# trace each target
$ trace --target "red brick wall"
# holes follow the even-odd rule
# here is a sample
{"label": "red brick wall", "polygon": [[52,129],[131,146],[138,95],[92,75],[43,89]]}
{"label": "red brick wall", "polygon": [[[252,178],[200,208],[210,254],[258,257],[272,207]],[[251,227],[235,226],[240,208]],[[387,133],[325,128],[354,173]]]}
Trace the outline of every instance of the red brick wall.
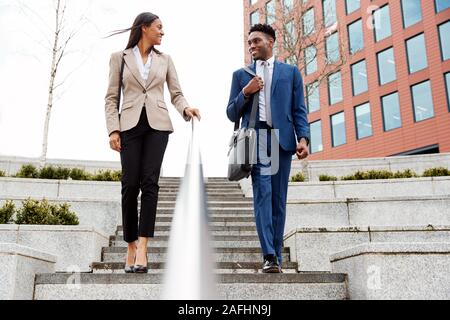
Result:
{"label": "red brick wall", "polygon": [[[404,30],[400,0],[361,0],[361,8],[347,16],[345,12],[345,0],[336,0],[341,39],[348,53],[348,44],[347,25],[362,17],[365,46],[363,50],[349,57],[346,63],[341,69],[343,94],[344,98],[342,102],[331,106],[328,105],[328,97],[327,82],[323,83],[320,88],[321,110],[308,115],[310,123],[322,119],[322,139],[325,150],[311,155],[310,160],[377,157],[388,156],[431,145],[438,144],[441,152],[450,152],[450,114],[447,101],[444,74],[450,71],[450,60],[442,62],[441,58],[438,29],[438,25],[450,19],[450,8],[436,15],[433,0],[422,0],[422,21]],[[430,79],[432,91],[435,117],[415,124],[410,86],[424,81]],[[392,35],[376,44],[373,31],[364,26],[372,14],[366,10],[371,5],[382,6],[389,3]],[[410,75],[408,69],[405,40],[423,32],[425,36],[428,65],[426,69]],[[402,121],[402,127],[388,132],[384,132],[381,107],[381,97],[396,91],[399,95]],[[394,50],[397,80],[382,86],[378,84],[376,53],[393,46]],[[373,132],[371,137],[357,140],[354,113],[354,107],[370,101]],[[369,90],[353,98],[352,91],[350,65],[363,59],[366,60]],[[347,144],[332,149],[331,139],[330,116],[344,110],[346,128]],[[251,7],[248,0],[243,1],[245,7],[244,28],[247,35],[250,24],[250,13],[259,8],[261,22],[265,22],[264,13],[266,0],[260,0]],[[322,19],[322,0],[311,0],[309,4],[315,6],[316,23]],[[304,77],[304,84],[313,82],[316,75],[314,74]],[[324,63],[323,53],[319,52],[318,64]],[[247,44],[245,43],[246,62],[251,61],[247,51]]]}

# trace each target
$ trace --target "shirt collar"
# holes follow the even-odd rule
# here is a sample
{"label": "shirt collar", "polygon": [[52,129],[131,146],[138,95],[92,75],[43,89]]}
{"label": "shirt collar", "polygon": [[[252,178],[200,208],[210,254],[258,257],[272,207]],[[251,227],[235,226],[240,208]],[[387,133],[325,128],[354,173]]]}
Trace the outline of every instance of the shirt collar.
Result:
{"label": "shirt collar", "polygon": [[271,58],[265,61],[261,60],[258,60],[258,65],[261,66],[262,66],[263,62],[267,62],[269,63],[269,67],[272,67],[274,64],[275,58],[273,55]]}
{"label": "shirt collar", "polygon": [[[138,55],[142,57],[140,53],[140,51],[137,45],[132,48],[132,49],[135,55],[136,54],[140,54]],[[153,55],[153,51],[152,49],[149,55],[151,58]]]}

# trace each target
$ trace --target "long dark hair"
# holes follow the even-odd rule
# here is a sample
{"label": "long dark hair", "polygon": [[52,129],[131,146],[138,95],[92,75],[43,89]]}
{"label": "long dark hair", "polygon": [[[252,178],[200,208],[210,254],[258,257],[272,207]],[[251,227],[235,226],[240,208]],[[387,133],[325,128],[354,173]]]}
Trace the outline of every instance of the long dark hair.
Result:
{"label": "long dark hair", "polygon": [[[133,23],[132,27],[126,29],[114,31],[109,37],[131,31],[128,43],[125,49],[132,48],[138,44],[142,36],[142,26],[149,26],[156,20],[160,18],[156,15],[149,12],[145,12],[138,15]],[[158,54],[161,54],[161,52],[152,46],[148,51],[149,54],[152,50],[153,51]]]}

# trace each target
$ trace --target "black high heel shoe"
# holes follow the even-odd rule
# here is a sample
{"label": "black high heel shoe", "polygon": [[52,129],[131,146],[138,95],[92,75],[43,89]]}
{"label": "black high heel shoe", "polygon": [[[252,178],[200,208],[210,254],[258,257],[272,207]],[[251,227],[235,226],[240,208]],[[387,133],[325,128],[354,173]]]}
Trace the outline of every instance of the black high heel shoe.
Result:
{"label": "black high heel shoe", "polygon": [[144,265],[135,265],[133,271],[134,269],[134,273],[144,274],[148,273],[148,269],[147,264],[148,266],[148,262],[147,253],[146,255],[146,264]]}
{"label": "black high heel shoe", "polygon": [[[134,273],[134,265],[130,265],[132,266],[125,266],[124,271],[127,274]],[[136,260],[136,252],[135,254],[134,263]],[[136,251],[137,253],[137,250]]]}

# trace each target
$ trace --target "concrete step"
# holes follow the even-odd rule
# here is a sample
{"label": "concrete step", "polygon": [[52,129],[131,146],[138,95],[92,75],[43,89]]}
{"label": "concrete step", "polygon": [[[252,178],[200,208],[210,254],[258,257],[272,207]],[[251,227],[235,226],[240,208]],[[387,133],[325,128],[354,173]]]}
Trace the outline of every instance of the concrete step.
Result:
{"label": "concrete step", "polygon": [[[233,232],[233,231],[237,232],[248,231],[252,231],[256,232],[256,228],[255,224],[250,224],[252,225],[240,226],[210,226],[209,228],[211,232],[218,231],[229,232]],[[169,225],[159,225],[155,227],[155,232],[168,231],[172,230],[170,225]],[[116,235],[120,236],[124,234],[122,230],[116,232]]]}
{"label": "concrete step", "polygon": [[[225,241],[240,242],[244,242],[248,241],[255,242],[260,241],[256,233],[253,235],[216,235],[211,237],[212,241]],[[166,235],[155,235],[155,237],[151,239],[150,240],[150,247],[152,242],[165,242],[169,241],[169,236],[168,234]],[[123,236],[118,236],[114,235],[110,237],[110,243],[113,244],[114,242],[118,242],[122,243],[123,241]]]}
{"label": "concrete step", "polygon": [[[284,300],[288,299],[297,300],[308,300],[317,299],[340,300],[347,299],[346,274],[317,273],[287,274],[218,274],[218,293],[222,299],[237,300]],[[161,295],[163,278],[163,274],[46,274],[36,275],[34,300],[116,300],[129,299],[138,300],[159,299]],[[75,282],[77,285],[67,285]]]}
{"label": "concrete step", "polygon": [[[210,222],[214,223],[221,222],[227,223],[236,222],[255,222],[255,217],[251,215],[229,216],[225,216],[211,215],[208,217]],[[158,215],[156,218],[156,222],[172,222],[173,218],[173,214],[166,214],[164,215]],[[123,228],[122,226],[118,226],[118,229],[122,230]]]}
{"label": "concrete step", "polygon": [[[216,262],[237,262],[241,261],[248,262],[255,262],[262,261],[262,255],[260,247],[247,247],[249,248],[242,247],[240,248],[215,248],[214,256]],[[127,248],[123,247],[108,247],[102,249],[102,262],[121,262],[125,261]],[[167,248],[159,247],[150,247],[148,250],[148,262],[162,262],[166,261],[167,252]],[[284,261],[289,261],[289,248],[284,248],[282,253]]]}
{"label": "concrete step", "polygon": [[[216,273],[262,273],[262,262],[221,262],[216,264]],[[97,262],[92,264],[93,273],[124,273],[125,263],[121,262],[109,263],[101,262]],[[149,263],[148,265],[149,273],[163,273],[165,270],[165,261],[160,263]],[[286,262],[282,264],[283,273],[297,273],[297,263],[290,262]]]}
{"label": "concrete step", "polygon": [[[253,208],[253,202],[251,201],[214,201],[208,200],[207,204],[209,208],[233,208],[237,207],[242,208]],[[176,203],[175,201],[158,201],[158,206],[161,207],[175,207]]]}
{"label": "concrete step", "polygon": [[[237,239],[226,241],[212,241],[212,245],[215,247],[227,247],[231,248],[238,247],[258,247],[260,244],[259,240],[255,237],[256,239],[252,241],[239,240],[235,237]],[[150,239],[148,247],[168,247],[168,240],[158,240]],[[124,240],[120,241],[111,241],[110,244],[111,247],[127,247],[128,244]]]}
{"label": "concrete step", "polygon": [[[244,227],[251,226],[255,226],[255,222],[253,218],[253,222],[250,218],[249,221],[210,221],[208,225],[212,227],[232,227],[236,226],[236,227],[240,226]],[[169,228],[172,224],[172,220],[171,218],[167,220],[169,221],[157,221],[155,225],[156,229],[160,229],[158,228],[164,226],[169,226]],[[237,219],[241,219],[239,218],[234,218]],[[121,231],[123,230],[119,230],[119,232]]]}
{"label": "concrete step", "polygon": [[[237,207],[229,207],[225,208],[215,207],[209,207],[208,209],[209,213],[213,215],[219,214],[236,215],[234,216],[245,215],[253,215],[254,213],[253,208],[249,207],[245,207],[241,208]],[[160,214],[173,214],[175,208],[173,207],[158,207],[157,210],[157,215]]]}
{"label": "concrete step", "polygon": [[[223,195],[215,196],[207,195],[208,202],[209,201],[217,201],[221,202],[226,201],[232,201],[241,202],[246,200],[246,198],[241,194],[239,194],[234,196],[232,195]],[[178,194],[167,195],[163,195],[159,194],[158,199],[160,201],[176,201],[177,199]],[[247,201],[252,204],[254,204],[252,200]]]}
{"label": "concrete step", "polygon": [[[239,189],[241,188],[240,184],[232,183],[207,183],[209,184],[204,184],[205,188],[216,189],[216,188],[223,189]],[[159,183],[157,184],[161,187],[175,188],[179,188],[181,185],[182,184],[172,183]]]}
{"label": "concrete step", "polygon": [[[208,217],[210,222],[255,222],[255,220],[254,216],[250,215],[232,216],[225,216],[211,215]],[[156,218],[156,222],[171,222],[173,218],[173,215],[158,215]],[[123,226],[118,226],[118,230],[122,230]]]}

